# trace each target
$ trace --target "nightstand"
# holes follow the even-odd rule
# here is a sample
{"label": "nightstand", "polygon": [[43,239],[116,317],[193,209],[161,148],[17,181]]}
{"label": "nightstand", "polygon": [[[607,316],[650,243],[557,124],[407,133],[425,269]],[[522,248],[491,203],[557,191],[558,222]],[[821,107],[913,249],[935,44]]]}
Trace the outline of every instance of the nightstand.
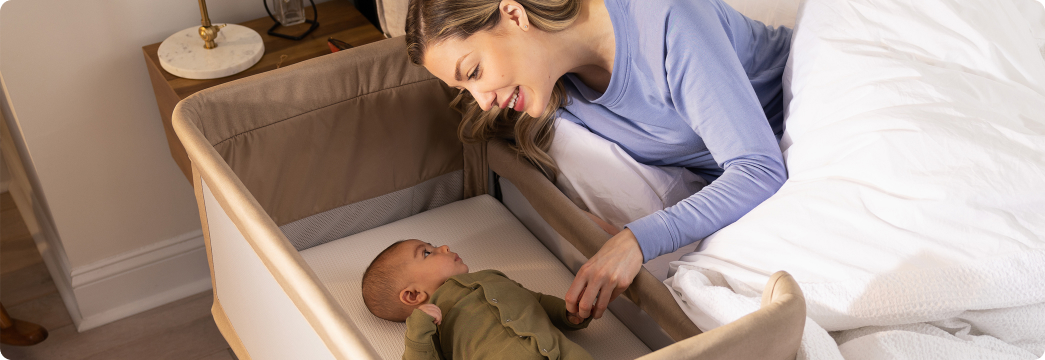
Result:
{"label": "nightstand", "polygon": [[[259,62],[241,73],[219,79],[197,80],[181,78],[169,73],[160,67],[157,53],[160,43],[143,46],[143,51],[172,157],[186,177],[191,183],[191,165],[184,149],[173,129],[171,121],[174,108],[178,102],[196,92],[217,85],[274,69],[331,53],[327,43],[328,36],[344,41],[354,46],[358,46],[384,39],[384,35],[367,20],[359,11],[354,8],[349,0],[332,0],[317,5],[320,26],[305,38],[297,41],[270,36],[266,33],[273,22],[268,16],[239,24],[257,31],[261,35],[265,48],[265,53]],[[308,23],[279,29],[281,33],[293,34],[302,32],[307,29]],[[304,11],[311,17],[311,6]]]}

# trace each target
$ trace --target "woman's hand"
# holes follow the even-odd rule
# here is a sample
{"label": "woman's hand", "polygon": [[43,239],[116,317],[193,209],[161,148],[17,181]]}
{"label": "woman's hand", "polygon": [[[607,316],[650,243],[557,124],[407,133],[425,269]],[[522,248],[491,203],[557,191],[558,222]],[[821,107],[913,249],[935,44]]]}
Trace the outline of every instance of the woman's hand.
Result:
{"label": "woman's hand", "polygon": [[608,240],[597,253],[586,262],[580,269],[565,296],[565,303],[567,311],[574,314],[583,319],[593,314],[596,319],[601,318],[609,303],[623,292],[631,283],[641,268],[643,257],[637,240],[630,229],[625,229]]}
{"label": "woman's hand", "polygon": [[577,314],[573,313],[567,313],[567,318],[569,322],[575,325],[579,324],[584,321],[585,318],[579,317]]}
{"label": "woman's hand", "polygon": [[434,318],[433,323],[440,326],[442,317],[441,309],[436,305],[427,303],[419,306],[418,309],[419,309],[426,313]]}

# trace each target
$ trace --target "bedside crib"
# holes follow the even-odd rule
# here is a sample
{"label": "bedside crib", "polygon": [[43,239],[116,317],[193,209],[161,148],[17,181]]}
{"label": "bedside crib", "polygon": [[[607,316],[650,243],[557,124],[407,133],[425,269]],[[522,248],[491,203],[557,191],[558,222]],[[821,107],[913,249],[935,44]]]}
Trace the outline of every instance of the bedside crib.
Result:
{"label": "bedside crib", "polygon": [[[194,190],[197,198],[214,287],[213,315],[219,328],[240,359],[360,359],[397,358],[396,346],[402,347],[401,325],[378,319],[363,309],[358,284],[363,270],[382,248],[397,240],[414,237],[439,245],[448,243],[473,269],[497,268],[533,290],[563,296],[579,264],[576,256],[592,256],[608,237],[529,163],[514,154],[502,140],[483,144],[461,144],[455,133],[461,116],[447,107],[456,92],[406,59],[404,40],[399,36],[204,90],[180,102],[175,110],[172,123],[192,162]],[[785,273],[777,273],[765,287],[761,310],[702,335],[674,300],[668,289],[643,268],[630,288],[592,328],[569,335],[599,358],[634,358],[649,352],[643,359],[794,359],[805,322],[805,303],[797,284]],[[657,331],[670,337],[658,342]]]}

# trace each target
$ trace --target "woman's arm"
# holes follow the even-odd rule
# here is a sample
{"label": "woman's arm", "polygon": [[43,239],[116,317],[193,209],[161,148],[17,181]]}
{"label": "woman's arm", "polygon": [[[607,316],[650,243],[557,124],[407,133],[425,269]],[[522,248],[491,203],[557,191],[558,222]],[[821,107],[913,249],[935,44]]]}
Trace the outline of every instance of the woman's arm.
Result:
{"label": "woman's arm", "polygon": [[[721,176],[699,192],[675,205],[626,225],[626,229],[612,238],[581,268],[566,295],[567,308],[583,316],[597,295],[599,300],[594,307],[595,318],[600,317],[608,303],[626,289],[644,262],[699,240],[734,222],[777,191],[787,177],[777,140],[770,126],[743,61],[784,66],[772,61],[761,61],[766,57],[786,55],[787,46],[773,45],[785,41],[780,33],[766,30],[765,26],[749,20],[719,1],[676,1],[673,5],[664,36],[666,80],[675,111],[700,137],[723,172]],[[772,86],[771,80],[754,86]],[[749,64],[753,70],[760,67]]]}

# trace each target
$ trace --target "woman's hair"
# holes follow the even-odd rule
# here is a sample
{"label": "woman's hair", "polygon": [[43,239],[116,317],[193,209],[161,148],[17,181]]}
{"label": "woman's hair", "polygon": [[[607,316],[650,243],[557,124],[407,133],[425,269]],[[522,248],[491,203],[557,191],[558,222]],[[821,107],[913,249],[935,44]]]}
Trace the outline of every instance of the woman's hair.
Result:
{"label": "woman's hair", "polygon": [[[487,111],[483,111],[470,93],[463,90],[449,105],[463,114],[458,131],[459,138],[464,142],[471,143],[497,138],[509,140],[514,150],[521,154],[534,164],[553,181],[558,170],[553,160],[547,153],[554,135],[553,127],[556,111],[568,101],[565,90],[560,80],[555,84],[548,104],[541,115],[535,118],[523,112],[493,107]],[[406,22],[407,51],[411,62],[423,66],[425,54],[429,46],[451,39],[463,40],[476,33],[493,29],[500,21],[500,0],[410,0]],[[581,9],[581,0],[517,0],[527,13],[530,23],[539,30],[550,32],[561,31],[573,23]]]}

